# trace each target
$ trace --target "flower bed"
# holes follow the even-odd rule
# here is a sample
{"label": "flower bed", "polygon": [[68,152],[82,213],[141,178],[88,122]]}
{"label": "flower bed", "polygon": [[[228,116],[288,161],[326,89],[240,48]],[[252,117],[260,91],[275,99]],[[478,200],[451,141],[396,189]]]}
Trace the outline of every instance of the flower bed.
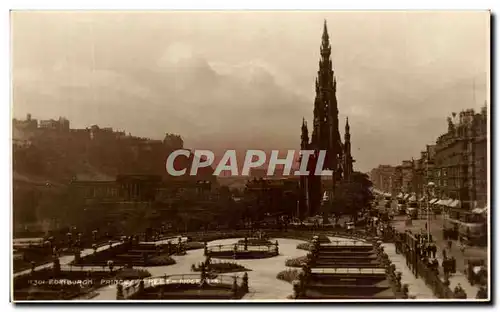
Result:
{"label": "flower bed", "polygon": [[170,256],[164,255],[160,255],[162,256],[156,256],[151,258],[147,260],[147,265],[150,266],[157,266],[172,265],[176,263],[176,261],[172,258]]}
{"label": "flower bed", "polygon": [[[239,272],[250,271],[250,270],[243,266],[239,264],[232,262],[219,262],[217,263],[212,263],[208,264],[208,268],[207,272],[218,273],[228,273]],[[198,266],[192,265],[191,270],[195,272],[200,272],[201,270],[201,262]]]}
{"label": "flower bed", "polygon": [[115,277],[120,280],[133,280],[146,278],[151,276],[151,275],[148,270],[138,269],[125,268],[119,271],[118,271]]}
{"label": "flower bed", "polygon": [[302,244],[298,244],[296,248],[299,249],[309,251],[311,246],[311,243],[300,243]]}
{"label": "flower bed", "polygon": [[205,243],[196,241],[197,242],[187,242],[183,244],[186,251],[187,250],[191,250],[202,249],[204,248],[204,244]]}
{"label": "flower bed", "polygon": [[304,256],[296,258],[288,259],[285,261],[285,265],[291,267],[302,267],[302,265],[306,263],[307,257],[305,256]]}
{"label": "flower bed", "polygon": [[263,239],[257,238],[250,238],[245,242],[245,239],[241,240],[238,241],[238,244],[242,244],[244,245],[245,243],[249,246],[260,246],[264,245],[265,246],[275,244],[267,239],[261,238]]}
{"label": "flower bed", "polygon": [[287,269],[289,270],[282,271],[277,274],[276,278],[287,282],[292,283],[293,281],[298,279],[299,273],[300,271],[296,269]]}
{"label": "flower bed", "polygon": [[315,236],[318,236],[318,239],[321,244],[326,243],[330,243],[330,239],[324,234],[319,234]]}

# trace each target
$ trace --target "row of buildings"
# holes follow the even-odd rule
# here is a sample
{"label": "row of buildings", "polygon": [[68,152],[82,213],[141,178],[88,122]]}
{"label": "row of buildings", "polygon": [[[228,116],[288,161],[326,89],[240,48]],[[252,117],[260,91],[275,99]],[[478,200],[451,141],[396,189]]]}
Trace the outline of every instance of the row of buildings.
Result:
{"label": "row of buildings", "polygon": [[[387,165],[381,165],[370,172],[371,179],[375,188],[393,196],[406,197],[412,197],[422,201],[434,198],[441,199],[453,199],[457,207],[469,210],[486,207],[488,199],[488,117],[486,103],[479,113],[471,109],[465,110],[458,114],[454,113],[447,118],[448,126],[448,131],[437,138],[435,144],[429,145],[421,152],[418,159],[405,160],[398,166]],[[429,182],[433,182],[434,186],[428,186]]]}
{"label": "row of buildings", "polygon": [[12,141],[14,148],[30,146],[40,137],[63,140],[66,139],[80,140],[82,144],[86,141],[101,141],[107,143],[120,140],[140,142],[151,145],[158,144],[165,144],[177,148],[183,148],[183,141],[180,135],[170,133],[166,133],[164,140],[154,140],[147,138],[132,136],[130,133],[126,134],[125,131],[116,131],[110,127],[101,127],[93,125],[84,129],[71,129],[69,120],[63,117],[56,119],[40,120],[32,118],[31,114],[27,114],[26,120],[13,118],[12,123]]}

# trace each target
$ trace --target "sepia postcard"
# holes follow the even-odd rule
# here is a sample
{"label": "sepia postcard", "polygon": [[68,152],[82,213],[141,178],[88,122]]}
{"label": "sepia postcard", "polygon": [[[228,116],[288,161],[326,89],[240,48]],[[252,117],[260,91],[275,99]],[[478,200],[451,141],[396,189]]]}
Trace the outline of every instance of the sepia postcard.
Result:
{"label": "sepia postcard", "polygon": [[15,11],[10,13],[11,29],[12,99],[11,110],[12,196],[11,302],[33,302],[300,302],[491,302],[490,223],[490,11]]}

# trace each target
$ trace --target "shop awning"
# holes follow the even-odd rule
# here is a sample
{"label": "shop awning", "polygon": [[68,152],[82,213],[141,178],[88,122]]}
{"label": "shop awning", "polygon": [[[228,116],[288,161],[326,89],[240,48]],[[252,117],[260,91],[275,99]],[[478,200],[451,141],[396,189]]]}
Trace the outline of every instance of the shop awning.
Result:
{"label": "shop awning", "polygon": [[452,199],[447,199],[449,200],[445,200],[442,205],[446,206],[451,207],[450,205],[452,204],[454,200]]}
{"label": "shop awning", "polygon": [[403,198],[403,194],[401,193],[400,192],[397,196],[398,200],[399,199]]}
{"label": "shop awning", "polygon": [[440,200],[438,198],[434,198],[430,200],[429,203],[430,204],[435,204]]}
{"label": "shop awning", "polygon": [[384,196],[389,197],[393,195],[390,193],[385,193]]}
{"label": "shop awning", "polygon": [[450,203],[448,203],[448,206],[452,208],[456,208],[459,207],[461,202],[459,201],[461,200],[454,200]]}
{"label": "shop awning", "polygon": [[410,194],[405,194],[403,198],[405,200],[407,200],[410,196]]}
{"label": "shop awning", "polygon": [[426,201],[427,200],[426,196],[424,196],[420,198],[419,201],[420,202]]}
{"label": "shop awning", "polygon": [[476,214],[480,214],[487,213],[487,207],[483,207],[485,208],[476,208],[471,211]]}
{"label": "shop awning", "polygon": [[417,196],[413,195],[409,198],[409,201],[413,201],[412,202],[416,201],[416,197]]}
{"label": "shop awning", "polygon": [[437,205],[443,205],[445,201],[446,203],[446,200],[445,200],[441,199],[436,202],[434,203]]}

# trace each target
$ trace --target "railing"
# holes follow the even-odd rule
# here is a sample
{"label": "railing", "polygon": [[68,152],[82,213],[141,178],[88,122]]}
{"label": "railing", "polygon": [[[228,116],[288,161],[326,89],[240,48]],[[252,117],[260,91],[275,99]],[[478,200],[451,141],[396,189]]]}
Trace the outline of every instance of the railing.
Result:
{"label": "railing", "polygon": [[178,236],[161,236],[152,241],[143,241],[139,243],[142,244],[152,244],[150,245],[162,244],[162,242],[166,241],[170,241],[173,243],[178,243],[179,238],[181,238],[181,242],[185,242],[187,241],[187,237],[180,235],[176,235]]}
{"label": "railing", "polygon": [[454,298],[454,294],[449,287],[444,284],[436,273],[431,270],[427,267],[425,265],[421,260],[417,260],[418,271],[420,276],[424,279],[425,283],[429,286],[435,295],[439,298]]}
{"label": "railing", "polygon": [[316,234],[322,234],[330,236],[334,236],[353,239],[370,241],[374,239],[383,239],[377,237],[371,233],[365,231],[355,230],[349,230],[341,228],[325,227],[303,228],[296,227],[298,228],[291,228],[279,230],[277,229],[254,230],[246,229],[219,231],[191,232],[182,234],[184,235],[195,238],[200,241],[228,238],[253,237],[255,233],[259,231],[264,232],[268,237],[277,238],[309,239]]}
{"label": "railing", "polygon": [[412,271],[413,274],[417,277],[422,277],[425,282],[438,298],[455,298],[454,294],[449,287],[445,285],[436,272],[427,267],[416,252],[411,241],[416,241],[416,239],[413,235],[406,233],[406,237],[401,233],[399,233],[400,237],[396,242],[396,252],[403,254],[406,259],[407,265]]}
{"label": "railing", "polygon": [[[110,272],[110,270],[108,266],[92,266],[72,265],[61,265],[61,271],[70,271],[68,272],[76,271],[97,272],[103,272],[107,271]],[[113,271],[115,271],[120,270],[124,268],[124,266],[113,266]]]}
{"label": "railing", "polygon": [[245,244],[241,243],[236,243],[238,244],[222,245],[217,245],[209,246],[208,245],[207,250],[209,253],[214,252],[220,252],[231,251],[235,252],[258,251],[262,251],[275,252],[276,250],[276,246],[275,244],[265,245],[257,245],[259,246],[251,245],[247,245],[245,249]]}
{"label": "railing", "polygon": [[[166,285],[181,285],[185,284],[196,285],[200,285],[203,281],[201,274],[191,273],[189,274],[181,274],[167,275],[155,277],[149,277],[139,281],[138,280],[124,281],[120,284],[123,286],[123,294],[125,298],[127,298],[135,294],[139,291],[141,281],[143,282],[144,289]],[[242,285],[242,278],[236,276],[222,275],[218,275],[214,277],[207,276],[204,280],[208,285],[216,285],[226,287],[232,287],[235,281],[239,287]]]}
{"label": "railing", "polygon": [[311,268],[311,273],[316,274],[322,273],[325,274],[384,274],[386,273],[384,268]]}
{"label": "railing", "polygon": [[332,225],[321,225],[317,226],[307,225],[288,225],[286,228],[284,227],[279,228],[273,227],[245,228],[241,229],[230,229],[210,230],[206,231],[176,232],[171,232],[163,234],[164,235],[176,236],[180,235],[185,236],[205,236],[212,235],[218,233],[233,233],[237,232],[246,233],[254,233],[258,231],[273,232],[289,232],[293,231],[304,232],[321,232],[319,233],[328,232],[344,232],[357,232],[360,230],[348,230],[342,227],[336,227]]}
{"label": "railing", "polygon": [[362,241],[357,240],[347,241],[333,240],[329,243],[322,243],[321,246],[368,246],[372,246],[372,244]]}

